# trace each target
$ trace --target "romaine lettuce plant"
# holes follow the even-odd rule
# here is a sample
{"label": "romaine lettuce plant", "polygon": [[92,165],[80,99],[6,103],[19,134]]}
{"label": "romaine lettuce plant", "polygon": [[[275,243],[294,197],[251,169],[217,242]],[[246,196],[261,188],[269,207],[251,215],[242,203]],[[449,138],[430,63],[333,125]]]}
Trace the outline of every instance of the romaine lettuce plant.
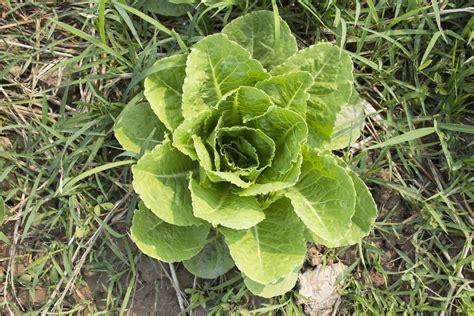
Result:
{"label": "romaine lettuce plant", "polygon": [[145,81],[145,96],[148,103],[127,105],[116,122],[115,136],[126,150],[144,154],[132,168],[134,189],[142,200],[134,216],[130,235],[141,251],[150,256],[166,262],[182,262],[189,271],[199,277],[214,278],[230,270],[235,264],[240,270],[249,289],[257,295],[269,297],[284,293],[293,287],[305,257],[307,240],[333,247],[354,244],[369,232],[376,215],[376,206],[367,187],[349,167],[330,151],[347,146],[359,136],[363,119],[359,97],[353,86],[353,64],[347,52],[329,43],[319,43],[298,51],[295,39],[285,21],[276,19],[271,11],[258,11],[236,19],[224,27],[221,33],[207,36],[194,45],[189,52],[161,59],[154,65]]}

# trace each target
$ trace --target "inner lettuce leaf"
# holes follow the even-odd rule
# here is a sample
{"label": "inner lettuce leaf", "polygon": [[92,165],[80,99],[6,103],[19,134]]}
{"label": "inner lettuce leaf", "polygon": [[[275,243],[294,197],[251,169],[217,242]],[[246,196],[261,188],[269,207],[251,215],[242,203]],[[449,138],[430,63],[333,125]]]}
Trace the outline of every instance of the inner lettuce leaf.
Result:
{"label": "inner lettuce leaf", "polygon": [[377,208],[368,188],[355,172],[330,151],[348,146],[359,138],[364,119],[360,98],[354,87],[352,60],[346,51],[330,43],[318,43],[298,51],[295,39],[286,23],[273,12],[259,11],[238,18],[226,25],[222,32],[204,37],[187,52],[159,59],[149,71],[150,75],[146,78],[144,95],[148,102],[126,106],[116,122],[115,133],[121,145],[139,159],[132,168],[133,188],[142,202],[133,217],[132,239],[145,254],[166,262],[182,261],[189,271],[199,277],[214,278],[228,271],[235,265],[242,273],[246,285],[254,294],[267,297],[283,294],[295,285],[298,270],[303,264],[306,252],[306,241],[313,241],[329,247],[339,247],[356,243],[369,234],[377,214]]}
{"label": "inner lettuce leaf", "polygon": [[227,164],[231,170],[244,170],[255,169],[259,167],[259,159],[256,148],[247,140],[244,137],[240,136],[233,140],[220,146],[220,151],[221,155],[225,158]]}
{"label": "inner lettuce leaf", "polygon": [[[218,129],[217,134],[217,142],[216,146],[222,148],[227,145],[231,146],[240,140],[245,140],[255,151],[258,156],[256,168],[259,169],[263,169],[271,165],[275,154],[275,143],[273,139],[264,133],[261,129],[253,128],[246,126],[235,126],[231,127],[223,127]],[[245,169],[244,166],[237,165],[237,169]],[[249,159],[246,163],[252,163]],[[245,155],[244,151],[240,154]],[[227,155],[225,155],[226,159]]]}

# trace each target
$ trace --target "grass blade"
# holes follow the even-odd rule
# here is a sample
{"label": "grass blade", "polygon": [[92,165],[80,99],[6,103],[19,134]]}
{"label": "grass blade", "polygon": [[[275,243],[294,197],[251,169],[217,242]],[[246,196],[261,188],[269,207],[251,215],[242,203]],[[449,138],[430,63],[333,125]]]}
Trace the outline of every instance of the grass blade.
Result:
{"label": "grass blade", "polygon": [[426,136],[435,132],[435,128],[433,127],[430,127],[426,128],[422,128],[407,132],[401,135],[396,136],[384,142],[377,144],[366,149],[367,150],[368,150],[385,147],[387,146],[391,146],[402,143],[421,138],[422,137]]}
{"label": "grass blade", "polygon": [[126,161],[122,161],[110,163],[96,167],[85,172],[73,178],[66,182],[63,188],[59,188],[61,194],[66,194],[72,189],[75,184],[84,179],[90,176],[103,171],[110,169],[127,165],[134,163],[135,163],[135,160],[124,160]]}

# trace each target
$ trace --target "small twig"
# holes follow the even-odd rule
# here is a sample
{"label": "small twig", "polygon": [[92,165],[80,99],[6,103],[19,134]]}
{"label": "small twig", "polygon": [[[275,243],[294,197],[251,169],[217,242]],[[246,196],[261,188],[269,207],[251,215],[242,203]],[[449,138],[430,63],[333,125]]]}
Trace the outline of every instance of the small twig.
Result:
{"label": "small twig", "polygon": [[[439,13],[440,15],[444,15],[454,13],[469,13],[474,14],[474,7],[468,7],[466,8],[450,9],[444,10],[440,10]],[[427,13],[428,16],[432,16],[435,15],[435,12],[431,12]]]}
{"label": "small twig", "polygon": [[[174,269],[174,266],[170,265],[170,270],[170,274],[163,265],[161,261],[157,261],[159,265],[160,265],[163,272],[170,281],[171,284],[175,290],[177,295],[178,303],[180,306],[181,311],[184,312],[184,306],[188,304],[188,303],[184,295],[180,289],[179,284],[176,273]],[[174,273],[174,277],[170,275],[171,272],[172,273]],[[183,305],[183,308],[181,308],[181,305]]]}
{"label": "small twig", "polygon": [[5,40],[5,43],[10,44],[8,45],[16,46],[29,49],[38,50],[43,50],[44,52],[53,54],[64,57],[75,57],[74,55],[66,53],[56,51],[48,50],[50,49],[45,49],[24,44]]}
{"label": "small twig", "polygon": [[[8,291],[8,280],[10,279],[12,290],[12,294],[21,309],[24,309],[16,294],[14,283],[15,265],[14,267],[15,259],[14,261],[16,250],[16,246],[18,239],[18,231],[20,223],[18,219],[15,225],[13,237],[12,244],[10,248],[9,257],[6,274],[5,278],[4,291],[4,296],[5,302],[8,302],[8,297],[7,299]],[[14,315],[13,311],[10,308],[8,303],[6,305],[11,315]]]}
{"label": "small twig", "polygon": [[175,285],[175,287],[174,287],[176,291],[178,302],[181,312],[184,313],[185,307],[185,305],[183,301],[182,294],[180,288],[178,279],[176,273],[173,263],[169,263],[170,273],[171,273],[172,281]]}
{"label": "small twig", "polygon": [[0,26],[0,30],[9,29],[7,28],[16,27],[21,25],[28,24],[34,22],[34,20],[26,20],[24,21],[20,21],[13,23],[8,24]]}
{"label": "small twig", "polygon": [[384,130],[387,130],[388,128],[387,124],[386,124],[384,119],[379,113],[372,105],[372,104],[367,101],[364,99],[362,99],[362,103],[364,108],[364,111],[367,116],[371,116]]}

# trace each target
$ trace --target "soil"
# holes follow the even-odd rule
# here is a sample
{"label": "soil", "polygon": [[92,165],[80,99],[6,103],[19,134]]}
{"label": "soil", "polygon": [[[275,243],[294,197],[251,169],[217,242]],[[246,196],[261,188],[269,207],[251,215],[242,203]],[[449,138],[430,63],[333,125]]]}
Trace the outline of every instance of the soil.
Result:
{"label": "soil", "polygon": [[[181,312],[178,301],[176,292],[169,279],[163,269],[164,268],[168,269],[167,265],[162,265],[156,260],[141,254],[137,267],[137,274],[135,288],[130,297],[129,304],[128,315],[177,315]],[[97,310],[105,310],[105,300],[107,296],[107,274],[99,272],[84,271],[83,275],[87,285],[87,293],[90,293],[92,299]],[[192,287],[194,277],[181,266],[176,266],[176,272],[180,288],[183,289]],[[123,280],[122,287],[127,288],[128,284],[128,280]]]}

